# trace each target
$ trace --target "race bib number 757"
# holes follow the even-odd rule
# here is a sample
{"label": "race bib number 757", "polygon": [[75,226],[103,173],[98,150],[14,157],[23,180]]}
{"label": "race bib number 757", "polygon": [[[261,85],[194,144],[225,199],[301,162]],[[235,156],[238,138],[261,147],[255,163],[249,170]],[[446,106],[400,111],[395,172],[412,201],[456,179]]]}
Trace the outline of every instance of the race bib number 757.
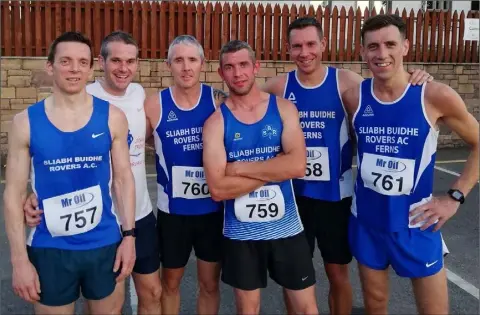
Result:
{"label": "race bib number 757", "polygon": [[102,193],[99,184],[85,189],[53,197],[43,200],[44,213],[47,227],[52,237],[67,236],[75,235],[87,232],[95,228],[101,220],[103,209]]}
{"label": "race bib number 757", "polygon": [[364,153],[361,168],[361,174],[365,187],[369,188],[381,194],[391,196],[409,194],[413,187],[414,183],[415,160],[390,157],[368,153]]}

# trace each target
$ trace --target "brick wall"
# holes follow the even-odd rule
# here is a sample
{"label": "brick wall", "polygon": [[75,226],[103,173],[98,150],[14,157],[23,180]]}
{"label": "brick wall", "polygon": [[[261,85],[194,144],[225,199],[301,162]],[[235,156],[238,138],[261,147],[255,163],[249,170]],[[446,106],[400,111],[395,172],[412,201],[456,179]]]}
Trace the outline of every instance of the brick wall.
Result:
{"label": "brick wall", "polygon": [[[1,122],[1,154],[5,154],[7,150],[7,135],[10,125],[13,116],[31,104],[48,96],[51,90],[51,81],[44,71],[45,58],[1,58],[1,77],[0,84],[1,108],[0,112]],[[446,83],[456,90],[466,102],[469,110],[479,120],[480,101],[479,96],[479,64],[409,64],[408,67],[423,68],[433,75],[436,80]],[[141,60],[135,80],[144,86],[147,94],[153,93],[170,85],[172,81],[169,71],[162,60]],[[260,72],[257,79],[258,83],[263,83],[268,78],[294,69],[294,65],[289,62],[262,62]],[[206,64],[201,76],[201,80],[218,88],[228,90],[217,73],[218,61],[211,61]],[[439,147],[448,147],[463,146],[464,144],[458,137],[447,130],[441,130],[441,135]],[[329,63],[333,66],[350,69],[366,77],[371,76],[364,63]],[[102,73],[95,62],[94,77],[102,76]]]}

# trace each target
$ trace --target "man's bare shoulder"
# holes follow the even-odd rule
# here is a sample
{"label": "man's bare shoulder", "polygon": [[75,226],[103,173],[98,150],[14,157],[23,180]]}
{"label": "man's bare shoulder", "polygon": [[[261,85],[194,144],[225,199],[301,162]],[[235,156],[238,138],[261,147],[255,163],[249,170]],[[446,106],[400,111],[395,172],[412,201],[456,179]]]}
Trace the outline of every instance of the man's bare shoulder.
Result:
{"label": "man's bare shoulder", "polygon": [[11,125],[9,133],[9,145],[13,144],[12,141],[16,142],[16,144],[20,145],[29,145],[30,141],[30,124],[28,112],[28,108],[14,115],[12,119]]}
{"label": "man's bare shoulder", "polygon": [[203,132],[208,131],[206,132],[213,130],[211,129],[216,129],[222,127],[223,130],[223,116],[220,107],[213,112],[204,123]]}
{"label": "man's bare shoulder", "polygon": [[351,70],[347,69],[338,69],[338,78],[340,87],[344,90],[340,92],[342,92],[347,90],[351,88],[358,87],[360,84],[364,79],[362,76],[355,72]]}
{"label": "man's bare shoulder", "polygon": [[160,100],[159,93],[155,93],[148,95],[145,99],[145,100],[144,104],[145,110],[153,108],[159,106]]}
{"label": "man's bare shoulder", "polygon": [[462,98],[453,88],[446,84],[437,81],[433,81],[425,84],[424,90],[424,102],[426,106],[433,107],[434,110],[440,112],[440,116],[453,112],[457,110],[464,110],[466,106]]}
{"label": "man's bare shoulder", "polygon": [[274,77],[267,80],[265,84],[262,86],[262,90],[265,92],[269,93],[274,94],[280,97],[284,97],[283,96],[288,74],[286,73]]}
{"label": "man's bare shoulder", "polygon": [[276,98],[277,102],[277,105],[280,113],[283,119],[295,118],[298,117],[298,110],[295,104],[288,100],[280,97]]}

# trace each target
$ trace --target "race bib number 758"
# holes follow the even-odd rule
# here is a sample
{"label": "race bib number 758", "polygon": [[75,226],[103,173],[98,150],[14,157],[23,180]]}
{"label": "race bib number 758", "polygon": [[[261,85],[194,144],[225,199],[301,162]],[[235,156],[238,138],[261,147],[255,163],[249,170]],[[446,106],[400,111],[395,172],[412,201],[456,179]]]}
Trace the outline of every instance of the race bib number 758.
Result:
{"label": "race bib number 758", "polygon": [[390,157],[367,153],[364,153],[361,168],[361,174],[365,187],[369,188],[381,194],[391,196],[409,194],[414,184],[414,180],[415,160]]}
{"label": "race bib number 758", "polygon": [[52,237],[67,236],[75,235],[87,232],[95,228],[101,220],[103,209],[102,193],[99,184],[85,189],[53,197],[43,200],[44,213],[47,227]]}

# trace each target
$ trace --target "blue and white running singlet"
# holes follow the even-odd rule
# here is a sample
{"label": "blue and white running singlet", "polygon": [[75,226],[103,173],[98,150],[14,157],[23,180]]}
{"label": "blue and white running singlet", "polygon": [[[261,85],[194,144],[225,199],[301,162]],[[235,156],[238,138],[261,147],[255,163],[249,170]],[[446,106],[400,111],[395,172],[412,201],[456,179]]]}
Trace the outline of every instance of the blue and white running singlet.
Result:
{"label": "blue and white running singlet", "polygon": [[[293,192],[292,180],[288,180],[281,182],[271,182],[247,194],[232,200],[225,200],[225,211],[224,236],[236,240],[267,240],[284,238],[293,236],[303,231],[303,227],[299,215]],[[271,95],[266,113],[262,119],[252,124],[246,124],[239,121],[225,104],[220,105],[224,123],[224,141],[227,157],[227,162],[242,161],[258,161],[267,160],[274,157],[282,151],[281,139],[283,128],[281,117],[277,105],[276,96]]]}

